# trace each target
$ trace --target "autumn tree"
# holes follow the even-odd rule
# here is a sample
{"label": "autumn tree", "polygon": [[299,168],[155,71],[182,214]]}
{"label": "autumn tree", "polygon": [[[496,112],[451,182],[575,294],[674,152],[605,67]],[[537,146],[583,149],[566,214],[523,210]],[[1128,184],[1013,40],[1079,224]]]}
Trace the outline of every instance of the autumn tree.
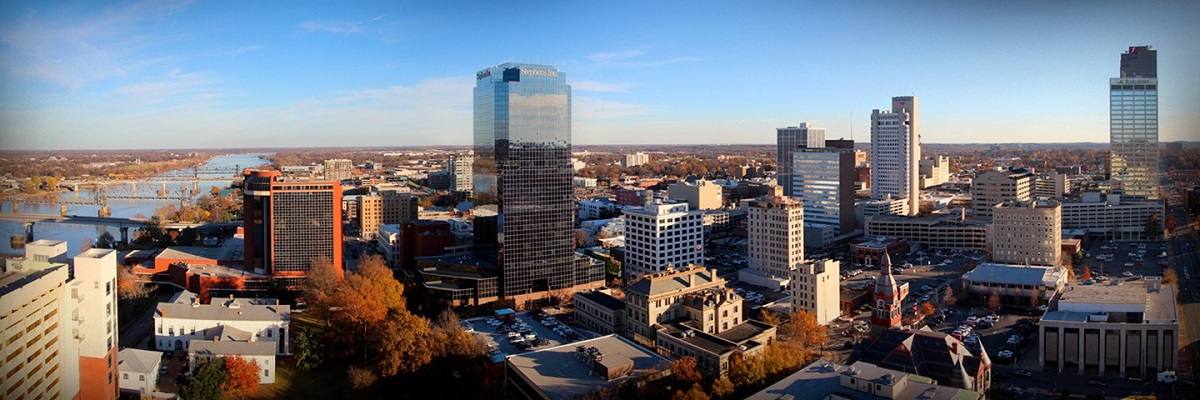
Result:
{"label": "autumn tree", "polygon": [[130,266],[118,266],[117,283],[118,297],[124,300],[142,298],[148,296],[149,290],[143,283],[137,282]]}
{"label": "autumn tree", "polygon": [[1000,299],[999,294],[995,293],[991,293],[987,298],[986,303],[987,307],[992,310],[998,310],[1000,307]]}
{"label": "autumn tree", "polygon": [[487,350],[486,343],[481,338],[460,328],[458,315],[451,309],[446,309],[440,313],[431,326],[433,339],[432,343],[436,346],[436,354],[440,356],[476,356],[485,354]]}
{"label": "autumn tree", "polygon": [[368,388],[374,385],[378,378],[371,370],[355,366],[350,366],[347,370],[347,385],[353,389],[363,389]]}
{"label": "autumn tree", "polygon": [[746,387],[757,383],[764,379],[766,375],[763,363],[761,358],[753,355],[747,355],[741,352],[735,352],[730,358],[728,374],[730,381],[737,387]]}
{"label": "autumn tree", "polygon": [[239,398],[249,397],[254,395],[258,388],[260,383],[260,367],[255,361],[245,358],[239,355],[230,356],[224,357],[225,368],[228,374],[228,378],[222,387],[228,397]]}
{"label": "autumn tree", "polygon": [[710,392],[714,396],[720,398],[731,395],[734,391],[734,385],[727,377],[722,377],[713,381]]}
{"label": "autumn tree", "polygon": [[944,296],[943,297],[943,304],[954,306],[957,302],[957,298],[952,288],[946,287]]}
{"label": "autumn tree", "polygon": [[684,384],[683,386],[693,386],[700,382],[703,377],[697,366],[697,361],[694,357],[688,356],[677,359],[671,366],[672,375],[675,379]]}
{"label": "autumn tree", "polygon": [[929,302],[923,302],[920,307],[918,311],[918,319],[920,319],[933,314],[937,309]]}
{"label": "autumn tree", "polygon": [[115,248],[116,241],[112,234],[108,231],[104,231],[99,235],[93,243],[95,247],[108,249]]}
{"label": "autumn tree", "polygon": [[191,375],[186,379],[180,389],[179,394],[181,398],[189,400],[221,400],[225,395],[225,384],[229,377],[224,363],[219,360],[208,358],[197,359],[197,364]]}
{"label": "autumn tree", "polygon": [[672,400],[708,400],[709,396],[697,385],[693,385],[686,391],[680,390],[676,390],[672,396]]}
{"label": "autumn tree", "polygon": [[789,342],[794,341],[804,348],[809,349],[816,348],[828,341],[828,337],[825,327],[817,323],[815,315],[804,310],[799,310],[790,315],[788,321],[779,326],[779,332],[785,342]]}
{"label": "autumn tree", "polygon": [[392,317],[380,323],[371,332],[369,340],[370,346],[377,352],[380,359],[375,369],[385,376],[392,376],[402,373],[412,373],[431,361],[435,350],[428,345],[432,334],[428,320],[414,315],[403,309],[394,313]]}
{"label": "autumn tree", "polygon": [[1088,280],[1093,278],[1092,273],[1089,267],[1085,265],[1080,275],[1080,279],[1083,280]]}
{"label": "autumn tree", "polygon": [[759,321],[774,326],[779,326],[781,323],[779,316],[775,313],[770,311],[765,308],[760,309]]}

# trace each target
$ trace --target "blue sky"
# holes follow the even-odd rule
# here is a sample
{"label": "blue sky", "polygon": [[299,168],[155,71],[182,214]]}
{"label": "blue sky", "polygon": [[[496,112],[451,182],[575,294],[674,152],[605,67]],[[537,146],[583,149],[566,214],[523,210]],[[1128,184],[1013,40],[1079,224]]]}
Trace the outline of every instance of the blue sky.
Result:
{"label": "blue sky", "polygon": [[1117,75],[1119,56],[1128,46],[1148,44],[1159,50],[1161,141],[1200,139],[1200,25],[1200,4],[1192,1],[1126,2],[1033,2],[869,1],[811,5],[798,2],[623,2],[269,2],[6,2],[0,3],[0,149],[64,149],[406,145],[469,144],[471,135],[471,90],[476,70],[509,61],[550,63],[565,71],[573,88],[573,140],[579,144],[772,143],[775,128],[807,121],[828,129],[828,136],[868,140],[870,110],[889,107],[891,95],[919,95],[924,142],[1107,142],[1107,79]]}

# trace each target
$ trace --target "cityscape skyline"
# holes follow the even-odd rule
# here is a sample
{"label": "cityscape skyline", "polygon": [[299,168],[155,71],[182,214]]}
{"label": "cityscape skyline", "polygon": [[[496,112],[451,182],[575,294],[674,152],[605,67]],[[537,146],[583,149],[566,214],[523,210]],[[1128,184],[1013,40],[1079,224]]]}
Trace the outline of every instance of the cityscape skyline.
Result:
{"label": "cityscape skyline", "polygon": [[[521,10],[544,24],[511,25],[484,9],[462,10],[442,5],[360,2],[341,7],[312,6],[273,10],[268,3],[240,9],[205,3],[142,2],[119,5],[7,5],[0,8],[0,122],[4,147],[14,149],[214,148],[235,141],[255,148],[285,143],[292,147],[345,146],[329,137],[347,137],[370,146],[470,144],[471,85],[476,68],[502,59],[552,64],[575,77],[575,144],[773,143],[772,130],[805,121],[828,129],[828,137],[865,140],[876,98],[900,94],[921,96],[927,107],[923,143],[993,143],[997,137],[1013,142],[1104,142],[1108,134],[1104,82],[1117,74],[1113,55],[1131,46],[1150,45],[1162,52],[1159,70],[1173,90],[1162,93],[1160,141],[1194,139],[1200,116],[1187,107],[1200,97],[1200,78],[1188,73],[1200,66],[1200,54],[1190,45],[1200,34],[1187,18],[1200,8],[1194,4],[1149,4],[1136,7],[1114,2],[1080,6],[1036,3],[955,5],[878,3],[869,6],[773,4],[751,9],[678,8],[670,4],[580,5],[564,8],[530,6]],[[536,37],[540,40],[508,40],[500,47],[479,38],[501,29],[512,37]],[[902,20],[912,38],[899,47],[889,38]],[[973,119],[987,113],[991,124],[979,125]]]}

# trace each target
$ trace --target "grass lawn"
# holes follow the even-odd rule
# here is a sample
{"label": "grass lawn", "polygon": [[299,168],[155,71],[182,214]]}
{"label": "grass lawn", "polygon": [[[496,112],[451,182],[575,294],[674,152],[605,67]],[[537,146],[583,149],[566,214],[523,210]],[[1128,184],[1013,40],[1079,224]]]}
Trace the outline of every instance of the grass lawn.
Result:
{"label": "grass lawn", "polygon": [[[345,390],[343,383],[345,379],[345,372],[348,366],[341,360],[327,360],[319,367],[310,371],[304,371],[298,368],[294,356],[279,356],[277,359],[275,384],[261,384],[254,398],[261,399],[314,399],[345,398]],[[293,333],[303,328],[318,335],[322,334],[324,329],[324,322],[314,318],[312,314],[293,314],[290,328]]]}

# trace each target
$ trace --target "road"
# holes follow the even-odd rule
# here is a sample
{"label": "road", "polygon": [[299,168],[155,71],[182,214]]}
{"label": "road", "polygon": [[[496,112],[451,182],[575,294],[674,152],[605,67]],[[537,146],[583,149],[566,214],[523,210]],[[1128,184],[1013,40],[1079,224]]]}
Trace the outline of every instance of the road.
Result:
{"label": "road", "polygon": [[[1180,366],[1181,372],[1191,371],[1193,380],[1197,379],[1195,364],[1200,358],[1200,257],[1197,253],[1197,245],[1200,241],[1196,231],[1189,226],[1185,228],[1176,230],[1173,237],[1168,242],[1168,264],[1174,268],[1179,281],[1178,302],[1180,306]],[[1172,206],[1167,210],[1175,216],[1176,221],[1191,221],[1190,217],[1181,206]]]}
{"label": "road", "polygon": [[[102,225],[118,227],[140,227],[148,225],[150,221],[142,219],[93,217],[87,216],[50,214],[0,213],[0,220],[23,222],[51,222],[90,225]],[[238,222],[218,223],[202,222],[164,222],[161,227],[168,229],[181,229],[190,227],[211,226],[236,226],[242,224]]]}

